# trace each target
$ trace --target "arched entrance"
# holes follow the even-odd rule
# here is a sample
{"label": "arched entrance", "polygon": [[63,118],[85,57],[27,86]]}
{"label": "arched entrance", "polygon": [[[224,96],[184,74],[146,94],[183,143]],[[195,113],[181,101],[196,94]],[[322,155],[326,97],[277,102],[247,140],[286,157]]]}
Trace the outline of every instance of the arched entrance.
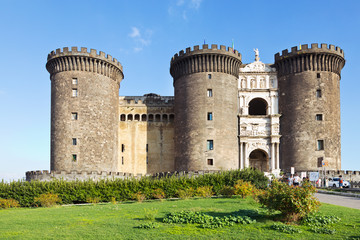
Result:
{"label": "arched entrance", "polygon": [[249,156],[249,163],[250,167],[257,169],[263,172],[267,172],[269,171],[269,167],[268,161],[269,163],[269,158],[266,152],[260,149],[255,149],[257,150],[252,151]]}

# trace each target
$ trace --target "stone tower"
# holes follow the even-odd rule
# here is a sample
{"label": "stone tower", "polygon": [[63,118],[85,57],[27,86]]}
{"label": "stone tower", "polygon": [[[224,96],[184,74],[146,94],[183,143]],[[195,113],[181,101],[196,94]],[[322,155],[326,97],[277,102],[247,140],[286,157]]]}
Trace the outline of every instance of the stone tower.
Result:
{"label": "stone tower", "polygon": [[72,47],[71,51],[67,48],[52,51],[48,56],[46,67],[50,74],[51,84],[51,171],[67,171],[76,170],[80,171],[84,170],[89,171],[116,171],[118,159],[118,132],[119,112],[118,108],[119,100],[119,91],[120,83],[123,78],[123,70],[121,64],[114,58],[109,55],[105,56],[104,51],[97,54],[97,50],[91,49],[89,53],[85,47],[78,51],[77,47]]}
{"label": "stone tower", "polygon": [[224,46],[211,45],[211,49],[205,43],[200,50],[199,45],[192,48],[187,48],[186,52],[181,51],[173,57],[171,61],[170,72],[174,80],[175,98],[174,102],[175,116],[175,170],[180,171],[211,170],[223,170],[239,168],[238,133],[238,105],[237,101],[238,87],[239,68],[241,64],[241,54],[231,48],[226,49]]}
{"label": "stone tower", "polygon": [[279,109],[282,116],[280,119],[280,128],[282,136],[282,142],[280,150],[281,168],[284,171],[289,171],[291,167],[295,167],[295,171],[308,170],[315,170],[321,162],[327,163],[327,169],[341,169],[340,122],[340,86],[341,70],[345,63],[343,50],[333,45],[321,44],[320,49],[318,44],[311,44],[311,49],[306,45],[302,45],[300,49],[293,47],[289,53],[287,49],[283,51],[281,56],[278,52],[275,56],[275,63],[278,73],[279,95]]}

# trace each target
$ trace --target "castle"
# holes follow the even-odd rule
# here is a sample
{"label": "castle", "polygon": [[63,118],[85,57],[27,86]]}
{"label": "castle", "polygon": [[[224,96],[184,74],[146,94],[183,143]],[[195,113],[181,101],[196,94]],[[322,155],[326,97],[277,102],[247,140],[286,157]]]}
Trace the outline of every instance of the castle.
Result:
{"label": "castle", "polygon": [[50,74],[51,86],[51,171],[34,171],[26,173],[28,180],[35,179],[47,180],[53,177],[71,176],[71,179],[85,179],[94,175],[117,177],[173,172],[217,171],[253,167],[268,173],[279,174],[281,170],[288,172],[292,166],[298,171],[316,171],[324,164],[328,170],[341,170],[340,123],[340,74],[345,62],[343,50],[333,45],[321,44],[302,45],[276,54],[274,64],[266,64],[260,61],[259,51],[255,49],[255,62],[243,65],[240,52],[229,47],[205,44],[181,51],[171,58],[170,73],[173,78],[174,96],[161,96],[152,93],[141,96],[119,96],[120,83],[124,77],[123,67],[116,59],[104,53],[77,47],[58,49],[48,55],[46,67]]}

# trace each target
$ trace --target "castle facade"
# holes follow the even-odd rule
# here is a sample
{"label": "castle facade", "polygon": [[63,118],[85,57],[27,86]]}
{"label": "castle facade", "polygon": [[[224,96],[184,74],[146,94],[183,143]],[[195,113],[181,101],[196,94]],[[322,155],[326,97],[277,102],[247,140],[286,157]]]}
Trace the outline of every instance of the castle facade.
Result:
{"label": "castle facade", "polygon": [[58,49],[49,54],[46,67],[50,74],[51,88],[51,172],[27,172],[27,179],[41,179],[72,173],[75,178],[83,179],[93,172],[101,172],[102,176],[141,175],[180,171],[217,171],[253,167],[267,173],[280,174],[280,169],[286,172],[295,167],[296,171],[312,171],[324,164],[328,170],[341,170],[340,125],[340,73],[345,63],[343,50],[332,45],[320,44],[303,45],[275,54],[275,64],[265,64],[260,61],[259,52],[255,49],[255,62],[243,65],[240,53],[236,50],[222,46],[204,44],[201,49],[198,45],[181,51],[171,59],[170,68],[174,86],[174,96],[161,96],[152,93],[141,96],[119,96],[120,83],[124,77],[123,66],[114,58],[92,49],[88,52],[86,48]]}

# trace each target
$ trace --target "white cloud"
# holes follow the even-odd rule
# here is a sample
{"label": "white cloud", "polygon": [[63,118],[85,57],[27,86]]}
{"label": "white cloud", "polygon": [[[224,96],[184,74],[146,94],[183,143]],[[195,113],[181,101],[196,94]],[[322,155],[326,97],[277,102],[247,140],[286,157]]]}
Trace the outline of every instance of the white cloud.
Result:
{"label": "white cloud", "polygon": [[137,45],[133,48],[134,52],[139,52],[143,50],[143,47],[150,45],[151,41],[151,37],[153,33],[153,31],[148,29],[144,32],[141,32],[139,28],[135,27],[131,27],[132,31],[129,33],[129,37],[131,37],[134,41],[134,45]]}
{"label": "white cloud", "polygon": [[132,32],[128,35],[132,38],[140,37],[141,36],[140,33],[139,29],[135,27],[132,27]]}
{"label": "white cloud", "polygon": [[190,7],[190,8],[199,9],[201,4],[202,0],[191,0]]}

